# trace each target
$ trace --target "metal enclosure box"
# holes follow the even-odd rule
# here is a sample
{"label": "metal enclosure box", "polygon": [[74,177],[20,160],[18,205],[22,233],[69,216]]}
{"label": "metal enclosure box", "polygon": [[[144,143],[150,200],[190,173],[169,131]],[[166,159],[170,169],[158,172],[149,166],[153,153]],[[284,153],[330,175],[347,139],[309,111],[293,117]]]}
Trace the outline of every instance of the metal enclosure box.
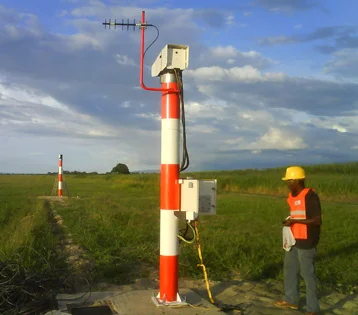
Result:
{"label": "metal enclosure box", "polygon": [[184,179],[179,180],[181,189],[181,201],[180,210],[187,213],[186,216],[188,220],[192,220],[196,219],[200,215],[216,215],[216,192],[217,180],[206,180]]}
{"label": "metal enclosure box", "polygon": [[189,59],[189,47],[184,45],[167,44],[162,50],[156,59],[152,66],[151,73],[152,77],[156,77],[160,75],[163,70],[170,69],[177,69],[184,70],[188,67]]}

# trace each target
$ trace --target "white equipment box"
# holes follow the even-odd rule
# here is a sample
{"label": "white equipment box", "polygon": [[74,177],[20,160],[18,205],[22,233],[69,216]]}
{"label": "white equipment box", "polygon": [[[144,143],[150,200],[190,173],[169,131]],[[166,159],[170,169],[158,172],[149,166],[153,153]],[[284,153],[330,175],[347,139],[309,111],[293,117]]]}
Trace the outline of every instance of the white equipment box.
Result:
{"label": "white equipment box", "polygon": [[152,77],[160,76],[163,70],[174,69],[184,70],[187,69],[189,62],[189,46],[172,44],[167,44],[162,50],[156,59],[152,66]]}
{"label": "white equipment box", "polygon": [[181,185],[181,203],[180,210],[186,213],[186,220],[194,220],[200,215],[216,215],[216,194],[217,180],[206,180],[184,179],[180,179],[179,182]]}

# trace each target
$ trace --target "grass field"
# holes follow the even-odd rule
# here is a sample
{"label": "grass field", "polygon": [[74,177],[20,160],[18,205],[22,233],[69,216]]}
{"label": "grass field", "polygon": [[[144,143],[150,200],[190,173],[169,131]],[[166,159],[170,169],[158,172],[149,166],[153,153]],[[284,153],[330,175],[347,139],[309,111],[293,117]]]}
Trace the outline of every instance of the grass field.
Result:
{"label": "grass field", "polygon": [[[89,175],[65,176],[70,194],[81,198],[72,198],[65,204],[54,204],[55,210],[63,217],[68,230],[76,241],[83,246],[96,264],[96,278],[120,284],[151,275],[158,270],[159,244],[159,174],[135,174],[129,175]],[[287,191],[281,180],[284,169],[259,171],[255,170],[182,174],[182,177],[189,176],[218,179],[217,216],[200,217],[200,232],[204,262],[208,269],[209,277],[216,280],[226,280],[238,273],[247,279],[261,280],[269,278],[282,279],[282,268],[283,258],[281,221],[288,213],[285,198]],[[321,287],[334,286],[344,292],[350,291],[358,284],[358,188],[358,164],[351,164],[307,167],[308,185],[314,188],[322,198],[323,224],[317,264],[317,272]],[[55,178],[48,175],[1,175],[0,180],[0,224],[3,232],[0,238],[0,248],[2,255],[9,257],[15,249],[33,247],[53,264],[57,263],[53,250],[55,241],[46,223],[47,202],[35,200],[38,195],[50,195]],[[194,245],[180,244],[180,277],[202,278],[202,270],[197,268],[198,257]],[[25,265],[43,272],[50,267],[34,257],[34,252],[22,251]]]}
{"label": "grass field", "polygon": [[36,200],[36,196],[38,187],[32,185],[32,181],[35,177],[0,176],[0,303],[0,314],[25,314],[28,309],[40,311],[49,307],[51,296],[51,290],[58,290],[59,275],[54,270],[65,270],[65,266],[59,258],[56,250],[57,240],[53,233],[48,219],[49,205],[45,200]]}

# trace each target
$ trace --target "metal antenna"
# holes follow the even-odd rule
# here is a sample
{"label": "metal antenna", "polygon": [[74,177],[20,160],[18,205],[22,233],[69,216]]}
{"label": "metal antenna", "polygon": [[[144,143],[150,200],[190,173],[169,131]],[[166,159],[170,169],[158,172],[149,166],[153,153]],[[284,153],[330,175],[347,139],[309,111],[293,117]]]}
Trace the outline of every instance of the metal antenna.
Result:
{"label": "metal antenna", "polygon": [[[126,26],[128,31],[132,25],[134,32],[137,26],[141,32],[140,51],[140,86],[145,90],[163,92],[168,92],[168,91],[177,93],[181,91],[175,88],[155,88],[147,87],[144,83],[144,60],[145,54],[150,47],[155,43],[159,36],[159,31],[158,27],[153,24],[147,23],[145,17],[145,11],[142,11],[141,19],[138,23],[134,18],[132,24],[128,18],[126,24],[123,18],[121,23],[118,23],[115,19],[115,23],[110,20],[107,23],[107,19],[102,23],[105,27],[108,26],[122,26],[122,31]],[[144,48],[145,44],[145,32],[148,27],[154,27],[157,31],[157,36],[152,42],[146,49]]]}
{"label": "metal antenna", "polygon": [[130,22],[130,19],[127,19],[127,23],[126,21],[125,23],[123,18],[121,23],[117,23],[116,18],[114,22],[113,21],[112,23],[110,18],[107,23],[107,20],[106,18],[105,20],[102,24],[105,26],[105,30],[106,29],[108,25],[109,30],[113,25],[116,30],[116,26],[121,26],[124,31],[126,26],[126,30],[129,31],[129,27],[133,27],[133,31],[135,31],[136,27],[140,28],[148,26],[152,26],[151,24],[143,23],[137,23],[135,19],[134,18],[133,22]]}

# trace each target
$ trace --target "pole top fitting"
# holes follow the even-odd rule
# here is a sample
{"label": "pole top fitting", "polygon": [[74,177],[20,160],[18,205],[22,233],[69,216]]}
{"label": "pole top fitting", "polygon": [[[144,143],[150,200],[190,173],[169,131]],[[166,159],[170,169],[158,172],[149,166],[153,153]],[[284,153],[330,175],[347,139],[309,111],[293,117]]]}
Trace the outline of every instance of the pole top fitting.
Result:
{"label": "pole top fitting", "polygon": [[166,83],[175,83],[179,80],[177,80],[177,76],[173,70],[168,70],[165,72],[161,73],[160,78],[160,82],[161,84]]}

